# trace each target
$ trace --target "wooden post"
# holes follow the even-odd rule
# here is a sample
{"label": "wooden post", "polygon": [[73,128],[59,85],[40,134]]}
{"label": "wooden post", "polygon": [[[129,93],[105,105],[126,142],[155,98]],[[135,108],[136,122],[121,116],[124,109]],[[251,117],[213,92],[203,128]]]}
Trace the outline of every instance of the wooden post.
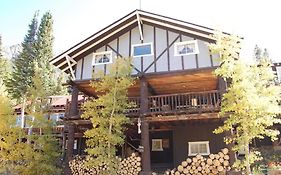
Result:
{"label": "wooden post", "polygon": [[[67,138],[68,140],[67,144],[66,159],[66,163],[67,163],[64,175],[70,175],[71,173],[71,171],[68,164],[72,159],[73,155],[74,143],[75,125],[69,121],[65,124],[65,128],[66,126],[68,130]],[[73,85],[72,88],[72,93],[70,109],[69,111],[68,120],[72,120],[70,119],[78,115],[78,97],[79,91],[77,87],[78,86]]]}
{"label": "wooden post", "polygon": [[73,85],[72,88],[71,104],[70,107],[69,116],[70,118],[74,116],[78,115],[78,97],[79,91],[77,87],[78,86]]}
{"label": "wooden post", "polygon": [[145,122],[145,113],[149,112],[148,111],[148,85],[145,79],[142,77],[140,80],[140,91],[141,97],[140,112],[142,124],[141,125],[141,143],[144,149],[142,153],[142,170],[141,175],[151,175],[151,170],[150,151],[150,147],[149,128],[149,124],[146,120]]}

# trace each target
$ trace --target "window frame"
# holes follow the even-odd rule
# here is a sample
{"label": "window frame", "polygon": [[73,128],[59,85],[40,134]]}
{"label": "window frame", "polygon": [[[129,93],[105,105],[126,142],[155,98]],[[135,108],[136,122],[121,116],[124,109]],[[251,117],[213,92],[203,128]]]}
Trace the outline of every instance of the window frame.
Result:
{"label": "window frame", "polygon": [[[187,41],[177,42],[174,44],[174,56],[183,56],[192,55],[199,54],[199,50],[198,41],[196,40],[191,40]],[[178,46],[186,45],[187,44],[193,44],[195,45],[194,49],[195,47],[195,51],[191,53],[186,53],[182,54],[178,53]]]}
{"label": "window frame", "polygon": [[[148,43],[134,44],[132,45],[131,48],[132,51],[131,56],[135,58],[144,57],[149,56],[153,56],[154,55],[153,48],[154,50],[153,45],[153,43],[151,42],[146,42]],[[149,54],[139,55],[135,56],[134,53],[134,48],[140,46],[144,46],[145,45],[150,45],[150,47],[151,53]]]}
{"label": "window frame", "polygon": [[[154,152],[159,151],[163,151],[163,143],[162,139],[152,139],[151,142],[151,151],[156,151]],[[152,144],[155,142],[159,142],[159,148],[154,147],[155,144]]]}
{"label": "window frame", "polygon": [[[202,155],[208,155],[210,154],[210,150],[209,141],[197,141],[193,142],[188,142],[188,156],[196,156],[197,154]],[[208,152],[202,153],[191,153],[191,145],[199,145],[201,144],[205,144],[207,146],[207,150],[206,151]]]}
{"label": "window frame", "polygon": [[[101,65],[109,64],[113,63],[113,57],[112,59],[113,55],[112,57],[112,51],[102,51],[104,52],[99,52],[93,53],[93,55],[92,66]],[[97,63],[96,62],[96,56],[101,55],[108,55],[109,53],[109,62]]]}

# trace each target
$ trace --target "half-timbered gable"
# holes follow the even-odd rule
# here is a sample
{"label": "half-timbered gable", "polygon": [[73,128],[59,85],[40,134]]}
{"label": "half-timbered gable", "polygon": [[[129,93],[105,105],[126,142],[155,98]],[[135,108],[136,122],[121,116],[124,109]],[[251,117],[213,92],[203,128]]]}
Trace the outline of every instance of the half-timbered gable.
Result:
{"label": "half-timbered gable", "polygon": [[64,71],[69,72],[73,71],[73,75],[76,80],[82,80],[91,79],[93,74],[101,71],[106,74],[108,70],[108,65],[114,62],[117,57],[132,58],[132,62],[134,69],[132,74],[141,75],[151,73],[168,72],[173,71],[214,67],[218,65],[217,57],[210,54],[207,44],[214,41],[211,36],[213,30],[208,28],[158,15],[138,10],[137,10],[102,30],[50,61],[55,65]]}

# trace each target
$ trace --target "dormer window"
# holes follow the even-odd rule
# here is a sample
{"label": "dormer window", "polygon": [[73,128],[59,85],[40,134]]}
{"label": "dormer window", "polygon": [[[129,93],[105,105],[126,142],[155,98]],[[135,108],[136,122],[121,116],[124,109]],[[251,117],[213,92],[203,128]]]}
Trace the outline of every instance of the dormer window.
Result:
{"label": "dormer window", "polygon": [[197,40],[190,40],[192,41],[187,41],[175,43],[174,48],[174,52],[175,56],[181,56],[188,55],[197,54],[199,53],[198,44]]}
{"label": "dormer window", "polygon": [[153,50],[152,43],[141,43],[143,44],[138,44],[132,45],[132,52],[133,50],[132,55],[134,57],[140,57],[149,56],[153,55]]}
{"label": "dormer window", "polygon": [[106,52],[101,52],[93,53],[93,63],[91,64],[96,65],[108,64],[112,63],[112,51],[104,51]]}

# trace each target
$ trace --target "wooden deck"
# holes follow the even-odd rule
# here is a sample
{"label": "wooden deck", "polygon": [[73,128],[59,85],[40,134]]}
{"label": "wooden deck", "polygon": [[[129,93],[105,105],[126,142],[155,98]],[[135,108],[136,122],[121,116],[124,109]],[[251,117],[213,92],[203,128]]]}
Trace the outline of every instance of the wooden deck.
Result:
{"label": "wooden deck", "polygon": [[[159,95],[149,96],[147,100],[148,106],[147,112],[143,114],[148,117],[162,115],[160,116],[187,114],[193,114],[212,113],[216,113],[220,110],[221,96],[218,90],[211,91],[200,92],[188,93],[184,93],[164,95]],[[130,117],[136,117],[140,116],[141,97],[129,97],[129,101],[135,104],[132,108],[128,109],[126,114]],[[68,102],[66,109],[66,118],[68,115],[69,111],[68,111],[70,103]],[[83,103],[79,103],[79,114],[82,114],[81,105]]]}

